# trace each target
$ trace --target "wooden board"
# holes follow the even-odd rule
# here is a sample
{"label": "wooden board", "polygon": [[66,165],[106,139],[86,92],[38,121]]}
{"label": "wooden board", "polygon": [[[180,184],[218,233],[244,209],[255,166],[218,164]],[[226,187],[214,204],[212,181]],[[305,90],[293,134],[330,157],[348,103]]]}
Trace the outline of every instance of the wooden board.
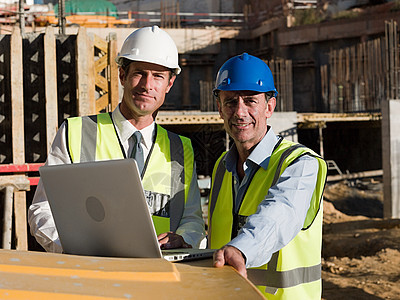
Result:
{"label": "wooden board", "polygon": [[162,259],[136,259],[95,257],[9,250],[0,250],[0,299],[76,299],[106,299],[110,298],[125,299],[206,299],[210,296],[214,299],[264,299],[257,289],[247,280],[230,267],[213,268],[211,260],[206,260],[190,263],[171,263]]}
{"label": "wooden board", "polygon": [[[13,164],[21,164],[25,162],[24,124],[23,82],[22,81],[23,76],[22,55],[22,39],[20,31],[16,26],[11,38],[11,86],[12,118],[12,136],[13,158]],[[27,239],[26,205],[26,197],[25,192],[16,191],[14,195],[15,233],[16,239],[16,248],[20,250],[28,250]]]}

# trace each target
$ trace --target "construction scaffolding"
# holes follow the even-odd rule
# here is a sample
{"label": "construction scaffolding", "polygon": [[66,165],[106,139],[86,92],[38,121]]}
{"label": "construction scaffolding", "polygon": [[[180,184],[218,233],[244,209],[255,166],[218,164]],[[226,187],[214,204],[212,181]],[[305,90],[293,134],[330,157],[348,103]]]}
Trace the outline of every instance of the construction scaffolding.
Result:
{"label": "construction scaffolding", "polygon": [[[84,28],[80,28],[79,34],[69,36],[61,35],[55,36],[53,28],[47,27],[45,34],[28,34],[22,35],[19,27],[15,26],[12,35],[0,35],[0,180],[0,189],[5,189],[6,208],[4,217],[8,220],[12,217],[15,225],[16,249],[27,250],[26,199],[26,191],[38,183],[37,170],[44,162],[59,125],[69,116],[86,115],[113,110],[119,102],[117,76],[118,70],[114,62],[116,54],[116,38],[111,33],[106,41],[94,35],[89,36]],[[4,228],[5,232],[3,244],[9,245],[9,221]],[[111,82],[110,75],[115,79]],[[19,184],[23,181],[24,185]]]}
{"label": "construction scaffolding", "polygon": [[398,47],[399,36],[398,27],[396,21],[387,21],[385,24],[385,37],[375,39],[357,44],[357,45],[336,50],[329,51],[329,64],[321,66],[321,88],[323,105],[326,111],[333,113],[371,111],[378,111],[381,107],[381,102],[390,99],[398,99],[400,95],[399,82],[400,75],[399,60],[399,45]]}

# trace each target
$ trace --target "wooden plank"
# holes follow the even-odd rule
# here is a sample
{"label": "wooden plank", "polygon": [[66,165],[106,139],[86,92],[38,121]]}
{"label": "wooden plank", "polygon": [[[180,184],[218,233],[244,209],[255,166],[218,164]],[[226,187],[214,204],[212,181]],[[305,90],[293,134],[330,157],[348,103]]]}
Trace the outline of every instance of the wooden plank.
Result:
{"label": "wooden plank", "polygon": [[119,85],[118,66],[115,61],[117,54],[117,36],[115,33],[111,33],[108,37],[108,55],[109,63],[108,61],[109,69],[109,90],[108,88],[109,96],[109,103],[111,103],[111,110],[113,111],[117,106],[119,102]]}
{"label": "wooden plank", "polygon": [[105,109],[108,110],[109,101],[108,94],[105,94],[96,100],[96,109],[97,113],[98,113]]}
{"label": "wooden plank", "polygon": [[8,186],[12,186],[15,190],[22,191],[28,191],[30,190],[30,186],[29,181],[27,176],[23,175],[3,175],[1,176],[0,177],[0,188]]}
{"label": "wooden plank", "polygon": [[279,59],[278,61],[279,71],[279,88],[282,90],[284,98],[283,96],[283,98],[281,109],[280,111],[286,111],[287,105],[286,91],[284,87],[285,77],[284,63],[283,59]]}
{"label": "wooden plank", "polygon": [[100,88],[106,93],[108,92],[108,83],[107,79],[100,75],[101,74],[96,73],[95,76],[95,85]]}
{"label": "wooden plank", "polygon": [[354,107],[358,107],[359,100],[356,93],[357,85],[356,63],[355,47],[353,46],[351,46],[349,50],[350,52],[350,78],[352,91],[352,95]]}
{"label": "wooden plank", "polygon": [[99,58],[99,59],[95,61],[95,72],[98,73],[102,72],[107,66],[108,62],[108,55],[103,55],[103,56]]}
{"label": "wooden plank", "polygon": [[78,33],[76,41],[76,53],[77,67],[76,65],[77,73],[77,112],[78,116],[89,115],[96,113],[95,95],[95,87],[94,78],[95,74],[94,65],[94,48],[92,42],[87,34],[85,27],[80,27]]}
{"label": "wooden plank", "polygon": [[[1,247],[4,249],[11,249],[12,241],[12,226],[13,204],[13,197],[14,189],[12,186],[8,185],[0,185],[0,188],[4,190],[3,192],[4,196],[3,202],[2,221],[2,235],[1,233],[2,240]],[[0,179],[2,179],[1,176]]]}
{"label": "wooden plank", "polygon": [[380,77],[381,81],[382,79],[382,74],[384,74],[384,72],[382,68],[384,64],[381,62],[384,62],[385,58],[385,54],[383,50],[382,52],[382,39],[380,38],[375,40],[377,41],[377,52],[377,54],[376,52],[377,60],[377,65],[378,73]]}
{"label": "wooden plank", "polygon": [[356,54],[355,47],[353,46],[350,47],[351,64],[350,71],[351,80],[354,84],[357,80],[356,67]]}
{"label": "wooden plank", "polygon": [[372,171],[368,171],[352,173],[348,173],[339,175],[329,175],[327,176],[327,180],[328,182],[345,180],[346,179],[355,179],[360,178],[373,177],[382,176],[383,174],[383,170],[374,170]]}
{"label": "wooden plank", "polygon": [[363,66],[362,62],[363,58],[362,50],[362,46],[363,45],[359,44],[357,46],[357,55],[358,59],[357,62],[358,70],[357,70],[359,81],[359,99],[360,107],[363,102],[365,97],[364,96],[364,85],[363,70]]}
{"label": "wooden plank", "polygon": [[373,59],[373,41],[368,41],[367,43],[368,63],[368,76],[369,92],[369,96],[367,110],[371,110],[373,109],[373,105],[375,93],[375,83],[374,79],[376,72],[374,68]]}
{"label": "wooden plank", "polygon": [[[10,57],[11,83],[12,120],[12,137],[13,163],[18,164],[23,164],[25,161],[24,126],[23,84],[23,69],[22,38],[21,33],[18,27],[15,26],[11,37],[11,53]],[[19,250],[27,250],[27,231],[26,208],[26,197],[25,192],[14,192],[15,233],[16,239],[16,248]]]}
{"label": "wooden plank", "polygon": [[181,74],[182,88],[182,107],[185,108],[189,107],[191,103],[190,98],[190,72],[191,67],[188,65],[186,65],[183,69]]}
{"label": "wooden plank", "polygon": [[369,49],[369,66],[371,73],[369,74],[371,85],[371,91],[370,106],[370,110],[374,109],[377,92],[376,88],[377,86],[377,73],[376,64],[375,49],[376,45],[375,40],[370,40],[372,41],[368,41],[369,45],[368,47]]}
{"label": "wooden plank", "polygon": [[52,27],[47,27],[45,32],[44,39],[44,53],[45,83],[46,113],[46,136],[47,152],[49,152],[51,147],[52,142],[56,134],[58,127],[57,83],[56,56],[56,45],[54,31]]}
{"label": "wooden plank", "polygon": [[388,54],[388,61],[387,65],[388,71],[388,83],[389,99],[395,99],[394,84],[394,69],[393,71],[394,63],[394,50],[393,52],[394,46],[393,36],[394,26],[393,21],[392,21],[388,23],[387,31],[388,29],[387,42],[388,46],[387,50]]}
{"label": "wooden plank", "polygon": [[328,92],[327,81],[327,71],[328,65],[321,65],[320,68],[321,86],[321,91],[323,111],[327,111],[328,105],[328,104],[327,100],[329,91]]}
{"label": "wooden plank", "polygon": [[293,101],[293,86],[292,67],[292,60],[286,60],[286,71],[287,89],[287,96],[286,94],[288,105],[288,111],[292,111],[294,110]]}
{"label": "wooden plank", "polygon": [[356,85],[357,97],[356,96],[357,102],[357,106],[361,105],[360,104],[361,99],[360,90],[361,89],[360,85],[361,85],[359,73],[359,65],[358,60],[359,62],[358,50],[357,46],[354,46],[354,69],[353,69],[355,85]]}
{"label": "wooden plank", "polygon": [[328,85],[329,83],[329,90],[330,92],[328,96],[328,110],[329,112],[333,112],[333,95],[334,91],[333,80],[334,73],[333,75],[334,68],[333,61],[333,53],[332,48],[329,53],[329,59],[328,57],[329,63],[329,67],[328,71],[330,75],[328,79],[329,80]]}
{"label": "wooden plank", "polygon": [[344,63],[345,71],[344,69],[345,75],[344,73],[345,78],[344,83],[344,94],[346,111],[353,111],[354,107],[353,102],[353,97],[351,97],[350,76],[350,52],[348,47],[347,46],[344,52]]}
{"label": "wooden plank", "polygon": [[385,62],[386,86],[386,90],[388,94],[388,98],[390,98],[390,93],[389,86],[390,88],[389,79],[389,56],[390,56],[388,51],[389,47],[389,22],[387,21],[385,21],[385,55],[386,53]]}
{"label": "wooden plank", "polygon": [[333,85],[332,89],[331,89],[333,93],[332,94],[332,105],[333,111],[330,112],[339,112],[338,95],[338,52],[337,50],[333,50],[333,70],[332,68],[333,74],[332,79]]}
{"label": "wooden plank", "polygon": [[26,251],[28,250],[27,234],[27,221],[26,214],[27,210],[26,203],[26,191],[18,191],[14,193],[14,203],[15,225],[16,248],[16,249]]}
{"label": "wooden plank", "polygon": [[367,43],[363,41],[362,46],[364,59],[363,62],[363,75],[364,81],[365,99],[363,103],[362,109],[366,109],[368,107],[368,103],[370,96],[369,84],[368,79],[368,58]]}
{"label": "wooden plank", "polygon": [[23,82],[21,79],[23,78],[22,39],[20,31],[18,27],[14,27],[14,30],[11,36],[11,53],[10,57],[11,87],[12,116],[12,137],[13,159],[14,164],[21,164],[25,162],[24,137],[24,116],[23,93]]}
{"label": "wooden plank", "polygon": [[378,51],[376,55],[377,57],[377,63],[379,83],[378,90],[379,88],[378,93],[379,97],[376,102],[376,107],[380,107],[380,104],[384,97],[385,81],[383,67],[384,69],[385,56],[386,54],[382,47],[382,38],[379,39],[377,39],[378,45]]}
{"label": "wooden plank", "polygon": [[172,263],[162,259],[143,259],[81,256],[27,251],[16,251],[0,249],[0,276],[2,283],[0,290],[0,298],[19,299],[163,299],[167,298],[182,299],[206,299],[211,296],[216,299],[228,299],[232,300],[251,299],[264,299],[259,290],[248,280],[241,276],[230,265],[219,268],[213,267],[211,259],[185,263]]}
{"label": "wooden plank", "polygon": [[95,47],[106,53],[108,52],[108,45],[106,41],[97,35],[95,34],[93,34],[93,43],[94,47]]}
{"label": "wooden plank", "polygon": [[200,91],[200,111],[207,111],[206,99],[205,94],[205,90],[204,85],[205,85],[203,80],[201,80],[199,81]]}
{"label": "wooden plank", "polygon": [[344,112],[343,90],[343,49],[339,49],[338,66],[338,104],[339,112]]}
{"label": "wooden plank", "polygon": [[399,83],[399,47],[398,43],[399,43],[397,22],[393,21],[394,26],[393,31],[393,40],[394,38],[393,44],[394,50],[393,48],[394,56],[394,68],[395,72],[394,77],[394,83],[393,81],[394,87],[394,94],[395,98],[393,99],[398,99],[400,98]]}
{"label": "wooden plank", "polygon": [[182,112],[171,114],[164,111],[160,111],[157,115],[156,122],[161,125],[176,124],[182,125],[197,124],[204,124],[223,125],[223,121],[219,116],[218,112],[209,112],[197,114],[186,114],[188,113],[183,114]]}
{"label": "wooden plank", "polygon": [[376,77],[377,78],[376,93],[377,97],[375,97],[375,101],[374,106],[375,109],[379,107],[380,107],[380,103],[382,100],[382,91],[383,91],[382,87],[384,87],[384,81],[382,81],[382,60],[384,60],[384,53],[382,53],[381,48],[381,38],[379,38],[375,40],[376,45],[375,48],[375,54],[374,54],[376,61],[376,68],[377,72]]}

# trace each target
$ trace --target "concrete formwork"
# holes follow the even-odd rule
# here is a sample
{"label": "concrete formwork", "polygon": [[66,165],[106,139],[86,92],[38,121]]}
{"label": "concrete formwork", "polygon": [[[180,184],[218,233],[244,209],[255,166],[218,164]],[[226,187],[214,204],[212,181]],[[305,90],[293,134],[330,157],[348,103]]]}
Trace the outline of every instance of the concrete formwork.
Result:
{"label": "concrete formwork", "polygon": [[384,218],[400,218],[400,118],[398,117],[400,113],[400,100],[391,100],[382,102],[382,159],[384,174],[383,173],[384,187]]}

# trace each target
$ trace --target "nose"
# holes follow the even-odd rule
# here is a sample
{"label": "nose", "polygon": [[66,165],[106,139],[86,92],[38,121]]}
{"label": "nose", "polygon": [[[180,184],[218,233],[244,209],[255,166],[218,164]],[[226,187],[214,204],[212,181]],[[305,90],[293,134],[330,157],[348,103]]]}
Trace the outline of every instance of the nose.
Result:
{"label": "nose", "polygon": [[151,90],[153,87],[154,78],[153,77],[151,74],[147,74],[143,76],[142,75],[141,81],[140,83],[141,87],[147,91]]}
{"label": "nose", "polygon": [[244,102],[242,98],[242,97],[239,96],[239,98],[235,107],[235,115],[238,117],[242,117],[247,115],[247,107]]}

